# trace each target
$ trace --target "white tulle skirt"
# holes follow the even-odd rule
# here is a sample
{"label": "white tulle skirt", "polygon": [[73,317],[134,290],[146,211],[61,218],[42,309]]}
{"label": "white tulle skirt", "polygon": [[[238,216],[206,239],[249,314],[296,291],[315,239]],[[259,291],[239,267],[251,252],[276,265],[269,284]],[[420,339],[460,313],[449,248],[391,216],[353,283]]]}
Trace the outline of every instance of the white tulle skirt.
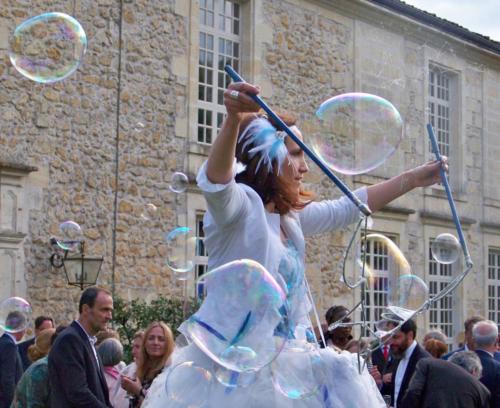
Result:
{"label": "white tulle skirt", "polygon": [[225,381],[220,382],[220,368],[194,344],[179,348],[174,352],[171,365],[156,378],[148,392],[142,408],[178,408],[182,407],[199,408],[203,407],[216,408],[275,408],[379,408],[387,407],[373,379],[366,369],[359,373],[357,355],[346,352],[338,352],[331,348],[315,349],[300,348],[290,342],[284,348],[275,361],[251,376],[242,374],[228,385]]}

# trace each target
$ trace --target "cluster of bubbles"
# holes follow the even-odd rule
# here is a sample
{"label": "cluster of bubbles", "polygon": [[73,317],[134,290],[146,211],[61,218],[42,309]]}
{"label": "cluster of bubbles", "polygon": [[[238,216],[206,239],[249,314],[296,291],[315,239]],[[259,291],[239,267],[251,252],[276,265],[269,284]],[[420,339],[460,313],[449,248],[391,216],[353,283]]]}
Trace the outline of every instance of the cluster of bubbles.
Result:
{"label": "cluster of bubbles", "polygon": [[[281,284],[260,264],[251,260],[236,260],[210,271],[200,278],[199,282],[210,288],[204,301],[199,310],[186,321],[184,328],[185,336],[200,349],[207,358],[196,361],[184,361],[169,370],[165,384],[167,394],[170,399],[191,407],[199,407],[203,405],[211,391],[221,386],[229,393],[235,388],[245,388],[255,383],[263,368],[270,374],[274,389],[288,398],[298,400],[307,398],[317,393],[326,380],[325,368],[316,345],[303,340],[287,340],[292,329],[289,313],[285,286]],[[305,371],[310,375],[304,376]]]}
{"label": "cluster of bubbles", "polygon": [[24,331],[30,325],[32,313],[31,305],[24,299],[19,297],[11,297],[4,300],[0,303],[0,329],[4,331],[12,334]]}

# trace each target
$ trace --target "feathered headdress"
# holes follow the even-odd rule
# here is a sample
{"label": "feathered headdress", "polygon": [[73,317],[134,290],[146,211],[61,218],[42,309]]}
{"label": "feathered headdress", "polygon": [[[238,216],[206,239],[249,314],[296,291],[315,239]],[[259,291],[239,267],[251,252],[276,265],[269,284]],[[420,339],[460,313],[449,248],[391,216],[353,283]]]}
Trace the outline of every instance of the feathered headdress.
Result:
{"label": "feathered headdress", "polygon": [[262,164],[266,166],[269,172],[272,172],[272,162],[276,159],[278,166],[278,175],[280,172],[284,161],[288,154],[288,151],[284,142],[286,135],[285,131],[277,131],[266,118],[260,117],[251,122],[239,137],[239,143],[243,142],[242,149],[243,151],[250,145],[254,145],[248,152],[250,159],[260,152],[261,157],[257,164],[255,172],[257,173]]}

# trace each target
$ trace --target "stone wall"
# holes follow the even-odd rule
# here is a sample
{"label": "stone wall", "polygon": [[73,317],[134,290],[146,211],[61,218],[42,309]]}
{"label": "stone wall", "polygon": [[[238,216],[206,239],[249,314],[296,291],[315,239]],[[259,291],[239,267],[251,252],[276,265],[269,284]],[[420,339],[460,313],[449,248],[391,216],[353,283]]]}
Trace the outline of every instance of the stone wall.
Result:
{"label": "stone wall", "polygon": [[[24,252],[18,268],[24,272],[27,290],[24,294],[34,305],[35,313],[45,312],[62,321],[74,316],[79,290],[67,286],[62,271],[50,268],[48,238],[58,233],[58,225],[69,218],[82,224],[89,254],[105,256],[98,284],[111,288],[114,271],[116,293],[127,298],[150,298],[158,293],[181,293],[182,288],[165,265],[166,249],[163,234],[179,224],[194,227],[194,212],[203,209],[203,201],[193,183],[194,175],[208,148],[194,143],[196,136],[198,2],[185,0],[139,1],[124,0],[122,11],[118,0],[50,1],[33,6],[28,2],[5,0],[0,15],[0,159],[36,166],[40,172],[26,175],[27,185],[37,193],[27,206],[20,232],[27,235],[18,247]],[[276,110],[294,112],[304,124],[324,99],[347,91],[373,92],[392,101],[405,119],[405,140],[389,161],[369,175],[342,178],[352,188],[377,182],[430,159],[425,129],[429,63],[437,63],[455,72],[460,92],[456,99],[460,114],[456,121],[459,142],[451,160],[452,177],[460,214],[467,217],[466,234],[476,265],[475,272],[466,282],[469,290],[459,289],[456,295],[457,331],[465,314],[485,313],[486,264],[488,247],[500,247],[498,222],[500,198],[496,182],[499,75],[499,58],[465,45],[460,41],[361,2],[340,0],[334,8],[319,2],[300,0],[255,0],[243,2],[244,34],[244,72],[263,85],[263,97]],[[81,22],[90,42],[83,64],[69,79],[52,85],[41,85],[23,78],[11,67],[8,58],[8,35],[26,18],[48,11],[65,11]],[[428,241],[441,232],[453,232],[453,224],[443,216],[450,213],[441,187],[417,190],[400,199],[374,217],[374,230],[396,235],[416,274],[427,280]],[[307,273],[321,315],[332,304],[352,304],[360,297],[339,282],[343,254],[350,231],[324,234],[307,241]],[[321,198],[334,198],[341,194],[312,164],[305,185]],[[176,170],[188,171],[191,181],[188,195],[174,195],[168,188],[171,175]],[[148,202],[159,208],[155,219],[145,220],[140,216]],[[347,270],[352,273],[352,259]]]}

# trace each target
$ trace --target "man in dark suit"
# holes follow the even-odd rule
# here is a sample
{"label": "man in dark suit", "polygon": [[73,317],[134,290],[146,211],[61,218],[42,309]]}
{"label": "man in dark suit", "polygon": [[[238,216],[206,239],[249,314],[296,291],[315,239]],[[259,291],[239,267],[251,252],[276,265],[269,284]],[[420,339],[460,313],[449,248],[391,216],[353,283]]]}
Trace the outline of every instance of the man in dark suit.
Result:
{"label": "man in dark suit", "polygon": [[490,408],[500,408],[500,363],[494,359],[494,355],[496,348],[498,333],[498,329],[495,322],[488,320],[484,320],[475,324],[472,329],[472,337],[474,342],[475,350],[481,361],[483,370],[480,380],[488,389],[491,393]]}
{"label": "man in dark suit", "polygon": [[35,320],[34,324],[35,326],[34,331],[36,335],[32,338],[18,344],[18,348],[21,358],[24,372],[31,364],[31,362],[28,357],[28,351],[29,347],[35,343],[35,340],[42,331],[48,329],[55,328],[53,318],[46,316],[38,316]]}
{"label": "man in dark suit", "polygon": [[464,330],[465,342],[464,346],[458,348],[442,356],[442,359],[447,360],[455,353],[461,351],[474,351],[474,345],[472,337],[472,329],[475,324],[480,321],[484,321],[485,319],[484,317],[477,315],[472,316],[465,320],[464,325]]}
{"label": "man in dark suit", "polygon": [[[417,364],[416,369],[398,408],[430,408],[435,407],[458,408],[488,408],[490,392],[477,378],[460,366],[451,362],[457,360],[452,357],[449,361],[433,358],[421,359]],[[481,369],[481,364],[474,352],[459,352],[454,355],[465,354],[468,361],[467,365],[473,366],[472,372],[479,373]]]}
{"label": "man in dark suit", "polygon": [[51,389],[51,408],[70,408],[75,407],[102,408],[111,407],[108,394],[108,390],[102,368],[102,364],[99,359],[94,346],[95,342],[95,335],[100,331],[106,329],[107,323],[112,319],[113,301],[111,295],[107,290],[95,287],[86,289],[82,294],[79,305],[79,318],[76,320],[57,337],[49,353],[48,362],[49,378]]}
{"label": "man in dark suit", "polygon": [[[382,379],[382,386],[380,387],[380,391],[382,395],[392,395],[393,391],[391,386],[391,382],[392,372],[396,362],[390,350],[390,339],[388,342],[379,348],[374,351],[371,356],[374,367],[377,371]],[[373,376],[377,378],[377,375]]]}
{"label": "man in dark suit", "polygon": [[399,407],[404,394],[412,376],[415,371],[418,361],[431,356],[425,349],[418,345],[415,339],[417,331],[416,323],[412,320],[407,320],[393,336],[391,340],[391,350],[393,357],[397,360],[392,373],[391,384],[393,391],[391,405],[395,408]]}
{"label": "man in dark suit", "polygon": [[15,330],[15,332],[5,332],[0,338],[0,408],[9,408],[13,399],[16,385],[20,378],[23,372],[21,359],[18,350],[17,341],[21,340],[25,332],[24,328],[25,326],[26,318],[22,313],[14,311],[8,314],[6,321],[6,327],[21,328],[23,330]]}

